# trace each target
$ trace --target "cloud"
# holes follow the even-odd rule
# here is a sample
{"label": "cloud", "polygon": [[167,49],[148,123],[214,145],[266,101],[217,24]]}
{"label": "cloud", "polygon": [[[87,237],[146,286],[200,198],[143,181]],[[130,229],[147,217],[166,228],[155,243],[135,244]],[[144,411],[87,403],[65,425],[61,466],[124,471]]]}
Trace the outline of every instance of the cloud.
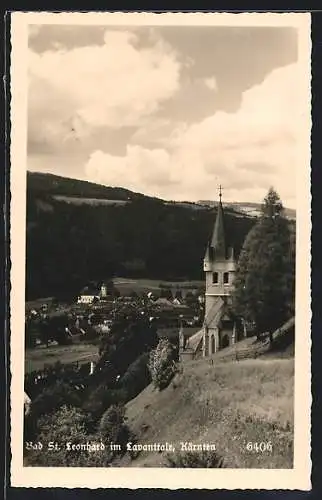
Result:
{"label": "cloud", "polygon": [[91,156],[86,168],[88,178],[107,184],[125,185],[148,193],[158,191],[159,195],[174,199],[208,199],[216,196],[218,182],[224,185],[226,200],[261,201],[271,184],[275,187],[284,201],[294,206],[295,184],[299,113],[297,104],[299,100],[296,83],[297,79],[297,65],[290,65],[283,68],[277,69],[270,73],[262,83],[244,92],[238,113],[217,112],[201,121],[190,125],[181,123],[169,136],[167,146],[162,149],[148,149],[141,146],[128,147],[125,157],[117,157],[96,153]]}
{"label": "cloud", "polygon": [[[68,176],[69,160],[73,158],[74,171],[79,168],[79,177],[106,184],[123,186],[139,191],[172,199],[209,199],[217,197],[217,186],[220,182],[225,188],[224,195],[227,200],[260,201],[271,184],[277,189],[283,200],[294,204],[299,114],[297,105],[299,98],[297,90],[298,67],[294,64],[274,70],[259,84],[241,93],[242,88],[229,72],[226,87],[221,74],[224,70],[220,63],[206,58],[208,73],[199,74],[188,54],[180,54],[161,38],[156,29],[146,32],[115,29],[96,32],[91,44],[84,45],[84,40],[74,40],[74,46],[62,44],[60,38],[53,40],[47,49],[37,52],[30,47],[28,64],[29,68],[28,132],[30,165],[33,157],[37,157],[37,166],[48,158],[48,165],[54,165],[53,158],[57,158],[57,170],[62,164]],[[30,27],[30,37],[35,36],[40,27]],[[232,113],[215,110],[234,109],[239,105],[238,110]],[[236,106],[227,106],[237,94]]]}
{"label": "cloud", "polygon": [[215,78],[215,77],[204,78],[204,84],[211,90],[217,90],[217,82]]}
{"label": "cloud", "polygon": [[172,144],[178,151],[185,151],[185,155],[194,153],[202,164],[206,182],[206,175],[216,177],[233,190],[235,186],[248,182],[250,188],[273,184],[280,192],[281,196],[285,195],[289,198],[291,194],[295,195],[295,168],[297,157],[298,126],[300,118],[298,103],[299,99],[296,82],[298,70],[296,64],[273,70],[261,84],[251,88],[243,93],[241,105],[237,113],[218,112],[197,123],[182,129],[175,130],[172,136]]}
{"label": "cloud", "polygon": [[153,150],[155,146],[164,146],[168,141],[168,139],[172,132],[173,132],[174,122],[169,119],[155,117],[154,116],[152,120],[148,118],[145,123],[132,134],[131,141],[132,144],[137,144],[141,145],[145,147],[152,147]]}
{"label": "cloud", "polygon": [[163,191],[163,186],[167,187],[177,181],[172,174],[172,170],[171,159],[169,153],[163,149],[147,149],[137,145],[128,145],[125,156],[118,156],[109,154],[98,150],[92,153],[85,167],[85,174],[88,179],[94,180],[99,183],[107,184],[113,186],[123,186],[136,191],[141,191],[153,195],[158,195],[158,190]]}
{"label": "cloud", "polygon": [[152,47],[138,48],[138,36],[131,32],[106,30],[104,36],[104,44],[84,47],[76,47],[71,50],[48,50],[39,54],[30,49],[29,54],[29,137],[31,141],[35,135],[39,141],[45,141],[59,148],[61,140],[66,136],[66,123],[76,119],[81,122],[83,131],[87,130],[85,136],[90,134],[90,129],[101,127],[121,128],[125,126],[138,126],[143,118],[154,113],[164,101],[172,97],[179,87],[180,73],[180,65],[173,50],[161,39],[155,39]]}

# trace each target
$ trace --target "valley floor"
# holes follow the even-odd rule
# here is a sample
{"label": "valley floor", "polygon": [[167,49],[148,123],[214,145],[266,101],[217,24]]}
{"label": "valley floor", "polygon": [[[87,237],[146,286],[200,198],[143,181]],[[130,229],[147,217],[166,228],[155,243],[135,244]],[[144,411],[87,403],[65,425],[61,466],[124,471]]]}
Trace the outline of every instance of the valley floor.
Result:
{"label": "valley floor", "polygon": [[[226,468],[293,468],[293,399],[294,359],[257,358],[240,361],[222,362],[218,359],[213,365],[204,359],[185,363],[168,388],[160,392],[150,385],[138,396],[127,404],[128,423],[137,436],[137,442],[142,444],[169,443],[175,447],[176,453],[180,453],[181,442],[191,442],[197,444],[215,444],[218,454],[223,457]],[[131,461],[127,455],[116,465],[138,467],[161,467],[166,465],[166,452],[141,452],[135,460]],[[272,450],[260,451],[254,443],[262,444],[261,449],[272,446]]]}
{"label": "valley floor", "polygon": [[42,346],[31,349],[27,349],[25,353],[25,373],[44,369],[46,364],[54,365],[58,361],[63,364],[75,363],[77,362],[81,363],[85,362],[96,361],[98,356],[98,347],[91,344],[80,343],[76,344],[63,346],[48,346],[50,347]]}

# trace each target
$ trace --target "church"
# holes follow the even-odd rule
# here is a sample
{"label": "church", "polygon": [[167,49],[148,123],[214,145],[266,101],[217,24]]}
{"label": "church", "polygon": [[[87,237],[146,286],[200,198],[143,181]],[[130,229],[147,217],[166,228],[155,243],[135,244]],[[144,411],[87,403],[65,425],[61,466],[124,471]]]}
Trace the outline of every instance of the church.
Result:
{"label": "church", "polygon": [[188,339],[184,339],[184,332],[181,328],[179,342],[179,354],[181,360],[192,359],[201,356],[205,357],[210,356],[219,350],[231,345],[245,337],[246,333],[245,327],[241,319],[235,315],[232,309],[232,294],[237,263],[231,236],[226,234],[221,188],[219,194],[219,200],[216,219],[211,237],[207,245],[203,265],[203,269],[205,273],[205,315],[202,329]]}

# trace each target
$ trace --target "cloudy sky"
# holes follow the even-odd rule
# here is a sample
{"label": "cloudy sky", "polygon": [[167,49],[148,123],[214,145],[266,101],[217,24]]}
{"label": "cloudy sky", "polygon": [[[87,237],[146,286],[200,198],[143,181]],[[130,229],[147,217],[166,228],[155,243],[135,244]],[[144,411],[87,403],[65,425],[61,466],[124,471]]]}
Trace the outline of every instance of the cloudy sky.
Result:
{"label": "cloudy sky", "polygon": [[276,188],[286,206],[295,207],[295,185],[296,107],[297,33],[294,28],[250,27],[169,27],[130,27],[34,25],[29,28],[28,170],[52,173],[113,186],[120,186],[167,199],[182,200],[217,199],[219,182],[224,186],[224,198],[228,201],[261,201],[271,184]]}

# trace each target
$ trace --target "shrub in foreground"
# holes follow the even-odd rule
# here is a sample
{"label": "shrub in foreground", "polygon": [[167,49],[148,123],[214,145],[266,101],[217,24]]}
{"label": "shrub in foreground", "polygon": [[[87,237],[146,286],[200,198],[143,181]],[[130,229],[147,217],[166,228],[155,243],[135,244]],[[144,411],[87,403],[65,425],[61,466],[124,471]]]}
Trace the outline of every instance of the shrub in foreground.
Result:
{"label": "shrub in foreground", "polygon": [[169,455],[167,457],[167,461],[166,466],[173,468],[224,468],[224,462],[223,458],[218,455],[216,451],[203,451],[199,452],[191,451],[192,452],[188,452]]}
{"label": "shrub in foreground", "polygon": [[120,384],[127,394],[127,401],[135,397],[151,382],[151,378],[148,366],[149,360],[149,354],[145,352],[141,355],[129,366],[127,370],[123,376],[120,380]]}
{"label": "shrub in foreground", "polygon": [[107,441],[121,445],[122,449],[126,449],[126,444],[130,439],[130,431],[126,423],[125,411],[125,407],[122,405],[112,405],[103,415],[100,421],[99,426],[99,433],[102,438]]}
{"label": "shrub in foreground", "polygon": [[128,399],[127,393],[125,389],[121,387],[118,389],[110,389],[106,384],[102,384],[92,390],[88,397],[83,404],[82,408],[88,412],[92,414],[93,419],[97,421],[101,418],[106,410],[112,405],[125,404]]}
{"label": "shrub in foreground", "polygon": [[175,357],[176,353],[174,346],[166,339],[161,339],[155,349],[151,351],[149,359],[149,369],[154,386],[161,390],[168,386],[177,371],[177,365],[175,361]]}
{"label": "shrub in foreground", "polygon": [[55,384],[43,390],[33,401],[31,405],[31,413],[39,418],[41,416],[45,414],[51,413],[57,410],[61,407],[65,405],[69,406],[78,407],[81,405],[81,399],[78,393],[72,385],[59,381],[58,380]]}
{"label": "shrub in foreground", "polygon": [[54,413],[41,416],[38,423],[38,433],[34,443],[26,443],[25,454],[25,458],[28,464],[34,466],[73,467],[102,466],[100,467],[109,466],[112,459],[112,455],[108,447],[101,445],[101,440],[100,436],[93,434],[88,434],[86,430],[86,424],[87,416],[81,409],[63,406]]}

